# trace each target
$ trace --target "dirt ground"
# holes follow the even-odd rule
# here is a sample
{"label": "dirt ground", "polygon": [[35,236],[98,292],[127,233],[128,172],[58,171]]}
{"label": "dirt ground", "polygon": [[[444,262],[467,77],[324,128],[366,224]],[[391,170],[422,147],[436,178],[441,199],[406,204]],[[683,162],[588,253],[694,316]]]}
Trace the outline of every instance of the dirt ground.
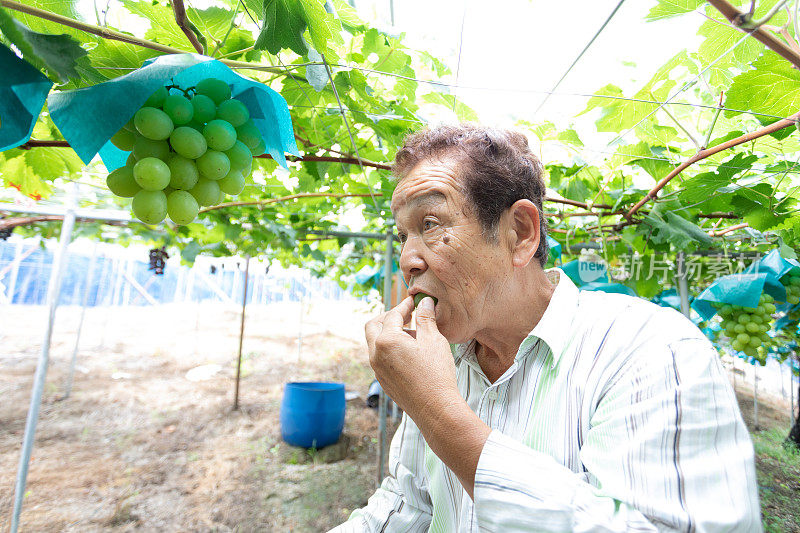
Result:
{"label": "dirt ground", "polygon": [[[297,303],[248,308],[239,411],[232,410],[240,309],[218,305],[170,305],[153,308],[90,309],[86,314],[72,396],[62,399],[80,312],[79,308],[60,308],[21,522],[21,531],[324,531],[344,520],[354,508],[363,506],[377,484],[377,413],[364,404],[372,377],[363,340],[363,324],[376,310],[361,302],[324,302],[301,308]],[[40,307],[0,307],[0,530],[10,525],[14,483],[35,365],[46,311]],[[349,400],[344,432],[352,438],[348,457],[335,463],[286,464],[278,414],[285,382],[314,380],[342,382],[359,397]],[[758,457],[760,487],[781,492],[790,502],[800,501],[798,480],[764,453]],[[763,429],[787,427],[789,402],[759,398],[759,426]],[[754,431],[751,388],[739,380],[737,390],[744,419]],[[764,513],[782,514],[783,509],[764,509]],[[790,515],[786,531],[796,531]],[[395,427],[390,419],[389,439]]]}
{"label": "dirt ground", "polygon": [[[171,306],[112,310],[92,309],[87,314],[71,398],[61,400],[74,341],[79,309],[60,308],[21,521],[21,531],[323,531],[343,521],[354,508],[363,506],[377,484],[377,414],[364,403],[372,375],[363,341],[363,324],[371,311],[363,304],[328,303],[305,309],[302,344],[298,361],[300,304],[248,309],[239,411],[232,411],[236,355],[238,347],[239,309],[216,306]],[[42,307],[0,307],[0,478],[0,531],[9,528],[13,490],[44,314]],[[352,439],[348,458],[331,464],[287,464],[282,462],[279,411],[285,381],[338,381],[360,396],[348,402],[345,431]]]}

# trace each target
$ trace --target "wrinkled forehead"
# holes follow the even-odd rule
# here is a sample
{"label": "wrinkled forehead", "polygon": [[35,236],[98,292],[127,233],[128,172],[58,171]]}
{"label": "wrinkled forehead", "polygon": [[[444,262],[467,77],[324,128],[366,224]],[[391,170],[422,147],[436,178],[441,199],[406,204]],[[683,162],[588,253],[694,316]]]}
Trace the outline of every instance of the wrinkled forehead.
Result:
{"label": "wrinkled forehead", "polygon": [[465,191],[461,180],[457,175],[455,165],[449,161],[422,161],[404,176],[400,178],[392,196],[391,209],[396,214],[402,210],[430,203],[444,202],[452,204],[463,204]]}

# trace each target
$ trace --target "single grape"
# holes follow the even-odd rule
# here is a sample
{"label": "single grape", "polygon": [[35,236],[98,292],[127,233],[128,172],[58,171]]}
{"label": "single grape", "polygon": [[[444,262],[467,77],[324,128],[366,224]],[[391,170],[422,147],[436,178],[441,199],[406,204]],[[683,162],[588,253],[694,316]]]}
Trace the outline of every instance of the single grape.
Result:
{"label": "single grape", "polygon": [[746,326],[742,324],[736,324],[734,328],[734,330],[737,334],[740,333],[746,332]]}
{"label": "single grape", "polygon": [[747,356],[752,357],[756,357],[758,354],[757,349],[751,346],[747,346],[742,350]]}
{"label": "single grape", "polygon": [[169,156],[170,150],[169,144],[165,140],[157,141],[151,140],[141,136],[137,136],[132,153],[137,161],[147,157],[153,157],[164,160]]}
{"label": "single grape", "polygon": [[746,330],[751,333],[755,333],[761,330],[760,325],[753,322],[750,322],[745,325]]}
{"label": "single grape", "polygon": [[194,220],[197,216],[200,208],[196,199],[187,191],[179,190],[170,194],[167,199],[167,211],[170,219],[178,225],[183,225],[188,224]]}
{"label": "single grape", "polygon": [[203,94],[197,94],[190,100],[194,110],[194,120],[200,123],[204,124],[214,119],[216,115],[216,105],[212,99]]}
{"label": "single grape", "polygon": [[221,80],[213,78],[206,78],[197,83],[196,88],[196,93],[207,96],[213,100],[216,105],[231,97],[231,89],[228,84]]}
{"label": "single grape", "polygon": [[737,340],[742,344],[748,344],[750,341],[751,336],[745,333],[741,333],[736,336],[736,340]]}
{"label": "single grape", "polygon": [[199,205],[206,206],[215,205],[218,201],[221,191],[217,181],[200,178],[195,186],[189,192],[197,201]]}
{"label": "single grape", "polygon": [[266,150],[266,148],[265,141],[261,138],[258,143],[255,147],[251,149],[253,156],[256,157],[264,154]]}
{"label": "single grape", "polygon": [[112,136],[110,140],[112,144],[121,150],[126,151],[132,151],[133,149],[135,140],[137,135],[123,127],[117,133]]}
{"label": "single grape", "polygon": [[175,189],[188,190],[195,186],[199,178],[199,173],[194,160],[189,159],[175,153],[167,162],[171,174],[169,186]]}
{"label": "single grape", "polygon": [[746,324],[751,321],[750,319],[750,315],[744,313],[740,315],[739,315],[738,319],[737,319],[740,324]]}
{"label": "single grape", "polygon": [[236,127],[236,129],[238,140],[242,141],[251,151],[256,148],[261,140],[261,134],[253,120],[251,119],[240,126]]}
{"label": "single grape", "polygon": [[760,337],[758,336],[752,336],[750,339],[749,345],[755,348],[756,348],[761,345],[762,341]]}
{"label": "single grape", "polygon": [[156,108],[162,106],[168,94],[167,88],[163,86],[156,89],[148,98],[143,105],[143,107],[152,107]]}
{"label": "single grape", "polygon": [[185,96],[178,94],[168,95],[163,105],[163,109],[175,125],[182,125],[191,121],[194,113],[194,109],[190,101]]}
{"label": "single grape", "polygon": [[131,198],[142,189],[134,179],[132,169],[127,166],[119,168],[108,174],[106,181],[109,190],[114,194],[120,197]]}
{"label": "single grape", "polygon": [[223,151],[231,149],[237,140],[235,128],[231,124],[224,120],[218,119],[214,119],[207,124],[202,131],[209,147],[218,151]]}
{"label": "single grape", "polygon": [[738,340],[734,340],[731,344],[731,347],[736,351],[742,351],[743,349],[746,345],[742,343],[737,339]]}
{"label": "single grape", "polygon": [[238,169],[232,169],[226,176],[219,180],[219,187],[224,193],[235,196],[241,193],[245,185],[245,178]]}
{"label": "single grape", "polygon": [[245,144],[238,140],[237,140],[231,148],[225,151],[225,154],[230,158],[231,167],[243,171],[250,168],[252,164],[252,156],[250,150]]}
{"label": "single grape", "polygon": [[133,176],[137,184],[145,190],[150,191],[162,191],[170,182],[170,169],[166,163],[159,159],[150,157],[139,160],[133,167]]}
{"label": "single grape", "polygon": [[220,103],[216,111],[217,118],[227,121],[234,127],[240,126],[246,122],[250,117],[249,111],[245,104],[238,100],[234,99],[229,99]]}
{"label": "single grape", "polygon": [[226,176],[230,170],[230,162],[227,156],[221,152],[213,150],[209,150],[196,160],[198,170],[203,177],[213,180],[218,180]]}
{"label": "single grape", "polygon": [[174,129],[174,124],[168,115],[163,111],[159,109],[151,107],[142,107],[134,116],[134,121],[137,131],[143,136],[153,140],[164,140],[168,138]]}
{"label": "single grape", "polygon": [[189,159],[196,159],[203,155],[207,149],[207,144],[205,139],[201,133],[194,129],[186,126],[182,126],[175,129],[170,136],[170,144],[175,152]]}
{"label": "single grape", "polygon": [[161,191],[152,191],[142,190],[133,197],[132,206],[134,214],[138,219],[147,224],[156,224],[162,221],[166,217],[167,211],[167,199],[165,194]]}

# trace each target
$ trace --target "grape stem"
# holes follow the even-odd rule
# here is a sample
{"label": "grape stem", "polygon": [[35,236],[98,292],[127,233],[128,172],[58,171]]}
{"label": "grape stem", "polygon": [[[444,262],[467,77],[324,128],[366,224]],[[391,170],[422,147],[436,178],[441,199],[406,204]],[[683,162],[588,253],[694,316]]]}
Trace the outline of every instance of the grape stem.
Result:
{"label": "grape stem", "polygon": [[183,0],[172,0],[172,6],[176,23],[186,36],[189,41],[198,53],[205,56],[205,50],[199,39],[197,34],[189,27],[188,20]]}
{"label": "grape stem", "polygon": [[183,89],[183,88],[177,85],[173,84],[169,85],[168,84],[165,88],[169,91],[171,89],[177,89],[183,92],[184,96],[187,98],[191,98],[190,91],[194,92],[195,91],[195,87],[191,87],[187,89]]}

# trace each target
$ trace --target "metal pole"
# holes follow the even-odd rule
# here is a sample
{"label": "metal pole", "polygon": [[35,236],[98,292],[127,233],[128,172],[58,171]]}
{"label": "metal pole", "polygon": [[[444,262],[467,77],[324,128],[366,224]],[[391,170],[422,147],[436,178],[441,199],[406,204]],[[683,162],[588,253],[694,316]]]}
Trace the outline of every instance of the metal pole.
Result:
{"label": "metal pole", "polygon": [[[380,486],[384,476],[384,464],[386,456],[386,435],[387,399],[385,394],[381,388],[379,395],[379,446],[378,485]],[[384,303],[384,308],[388,311],[391,307],[391,294],[392,282],[391,278],[393,255],[393,231],[391,226],[387,229],[386,236],[386,244],[384,262],[384,289],[383,293]]]}
{"label": "metal pole", "polygon": [[[15,247],[15,251],[10,280],[8,287],[8,303],[13,304],[15,294],[17,277],[18,277],[19,266],[24,258],[19,256],[22,249],[22,242],[18,242]],[[36,248],[32,247],[31,252]]]}
{"label": "metal pole", "polygon": [[242,308],[240,331],[239,346],[237,364],[237,369],[235,387],[234,410],[238,410],[239,404],[239,388],[241,372],[242,349],[245,320],[245,315],[247,299],[247,294],[250,260],[249,254],[246,258],[246,263],[244,283],[243,293]]}
{"label": "metal pole", "polygon": [[681,312],[688,318],[690,318],[691,310],[689,303],[688,287],[686,266],[685,265],[685,256],[683,252],[679,252],[677,255],[677,265],[678,269],[677,278],[677,282],[680,299]]}
{"label": "metal pole", "polygon": [[82,309],[79,321],[75,343],[65,388],[63,399],[66,399],[70,397],[73,382],[77,356],[86,310],[88,304],[89,294],[92,287],[97,261],[96,253],[97,249],[97,244],[95,241],[91,263],[87,277],[83,295]]}
{"label": "metal pole", "polygon": [[49,312],[40,355],[38,360],[33,382],[31,401],[27,417],[15,489],[14,504],[10,533],[17,533],[25,490],[29,465],[41,403],[49,359],[49,353],[56,311],[59,299],[65,261],[75,221],[75,209],[77,205],[78,191],[76,182],[71,192],[69,205],[63,220],[58,249],[54,259],[48,286],[47,297]]}
{"label": "metal pole", "polygon": [[753,364],[754,382],[754,430],[759,430],[758,419],[758,389],[757,366]]}

